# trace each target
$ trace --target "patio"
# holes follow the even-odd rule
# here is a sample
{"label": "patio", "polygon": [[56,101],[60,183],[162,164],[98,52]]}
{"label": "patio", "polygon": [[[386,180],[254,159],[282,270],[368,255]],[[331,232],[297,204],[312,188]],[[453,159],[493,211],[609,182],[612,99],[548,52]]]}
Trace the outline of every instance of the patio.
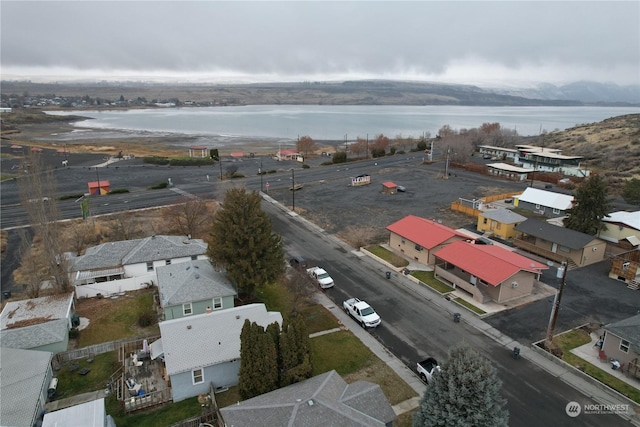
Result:
{"label": "patio", "polygon": [[165,380],[165,369],[163,361],[159,358],[151,360],[149,348],[144,346],[143,339],[134,342],[123,344],[120,349],[119,359],[123,365],[123,373],[118,385],[118,400],[122,401],[126,411],[129,412],[165,403],[171,401],[171,392],[169,380]]}
{"label": "patio", "polygon": [[640,389],[640,379],[629,374],[626,365],[623,369],[617,370],[611,369],[611,364],[608,360],[602,361],[599,356],[599,349],[596,345],[600,336],[598,330],[590,334],[592,342],[570,350],[572,353],[589,363],[597,367],[601,367],[602,370],[635,388]]}

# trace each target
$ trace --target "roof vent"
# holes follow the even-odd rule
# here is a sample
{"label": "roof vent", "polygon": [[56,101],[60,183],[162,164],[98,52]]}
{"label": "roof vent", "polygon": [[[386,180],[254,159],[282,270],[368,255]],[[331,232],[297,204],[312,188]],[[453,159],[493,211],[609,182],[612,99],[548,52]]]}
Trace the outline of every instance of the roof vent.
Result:
{"label": "roof vent", "polygon": [[192,329],[192,326],[191,325],[187,325],[187,329],[190,329],[188,330]]}
{"label": "roof vent", "polygon": [[240,315],[236,315],[236,319],[240,319]]}
{"label": "roof vent", "polygon": [[195,279],[199,279],[200,275],[199,277],[199,274],[195,274],[194,278],[195,276]]}
{"label": "roof vent", "polygon": [[309,406],[313,406],[314,405],[314,401],[313,400],[309,400],[308,403]]}

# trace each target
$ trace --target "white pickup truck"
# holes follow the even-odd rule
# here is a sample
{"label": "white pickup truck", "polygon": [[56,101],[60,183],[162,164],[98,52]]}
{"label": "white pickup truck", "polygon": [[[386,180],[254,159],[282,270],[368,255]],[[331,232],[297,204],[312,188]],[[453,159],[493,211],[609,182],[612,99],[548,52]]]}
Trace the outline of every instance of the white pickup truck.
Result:
{"label": "white pickup truck", "polygon": [[381,318],[369,304],[356,298],[351,298],[343,301],[343,307],[346,313],[355,319],[364,328],[370,327],[375,328],[381,324]]}
{"label": "white pickup truck", "polygon": [[334,286],[334,282],[330,275],[322,268],[317,266],[307,269],[308,275],[317,283],[318,283],[321,288],[325,289],[330,288]]}
{"label": "white pickup truck", "polygon": [[420,377],[425,383],[429,383],[432,377],[435,372],[440,370],[440,367],[436,359],[432,357],[429,358],[417,363],[417,372]]}

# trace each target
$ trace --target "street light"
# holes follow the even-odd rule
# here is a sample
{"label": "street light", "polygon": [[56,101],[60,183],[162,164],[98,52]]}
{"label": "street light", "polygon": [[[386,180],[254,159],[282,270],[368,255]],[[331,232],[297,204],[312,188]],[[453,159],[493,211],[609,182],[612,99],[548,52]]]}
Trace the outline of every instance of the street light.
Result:
{"label": "street light", "polygon": [[296,189],[295,188],[295,182],[294,169],[291,169],[292,175],[292,185],[291,189],[292,193],[292,211],[295,212],[295,193]]}
{"label": "street light", "polygon": [[262,165],[262,160],[260,160],[260,166],[259,171],[261,187],[261,193],[263,190],[263,182]]}

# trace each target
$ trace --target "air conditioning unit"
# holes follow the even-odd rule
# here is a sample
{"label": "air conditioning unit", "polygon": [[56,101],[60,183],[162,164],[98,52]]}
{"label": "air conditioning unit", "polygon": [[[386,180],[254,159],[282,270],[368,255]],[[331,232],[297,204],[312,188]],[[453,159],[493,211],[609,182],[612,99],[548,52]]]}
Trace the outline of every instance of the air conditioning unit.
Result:
{"label": "air conditioning unit", "polygon": [[518,282],[512,282],[511,287],[513,288],[517,288],[519,286]]}

